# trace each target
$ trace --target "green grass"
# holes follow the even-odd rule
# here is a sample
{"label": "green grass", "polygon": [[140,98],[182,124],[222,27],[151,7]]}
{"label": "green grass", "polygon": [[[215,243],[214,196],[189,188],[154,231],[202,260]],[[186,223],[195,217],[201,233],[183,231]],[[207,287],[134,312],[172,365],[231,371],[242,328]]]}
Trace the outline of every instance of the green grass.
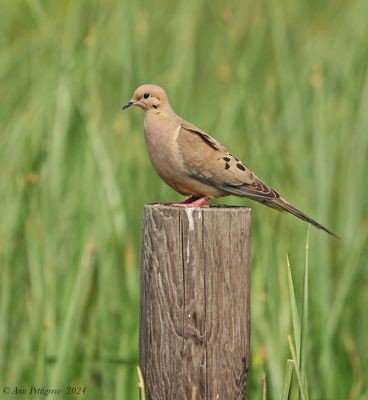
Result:
{"label": "green grass", "polygon": [[[309,225],[243,199],[229,198],[220,202],[253,206],[252,245],[252,353],[248,398],[287,399],[287,391],[292,386],[292,399],[305,396],[311,400],[362,399],[368,398],[368,194],[367,185],[368,155],[368,3],[362,0],[336,1],[222,1],[218,0],[154,1],[81,0],[77,1],[0,1],[0,222],[0,392],[3,386],[66,385],[87,387],[87,399],[138,399],[137,353],[139,302],[139,251],[143,203],[181,198],[155,176],[146,154],[143,136],[143,114],[137,110],[121,113],[120,108],[140,83],[158,83],[166,88],[176,112],[215,136],[284,197],[340,235],[341,242],[311,228],[308,255],[308,288],[304,291],[305,238]],[[285,254],[289,255],[291,269],[285,268]]]}

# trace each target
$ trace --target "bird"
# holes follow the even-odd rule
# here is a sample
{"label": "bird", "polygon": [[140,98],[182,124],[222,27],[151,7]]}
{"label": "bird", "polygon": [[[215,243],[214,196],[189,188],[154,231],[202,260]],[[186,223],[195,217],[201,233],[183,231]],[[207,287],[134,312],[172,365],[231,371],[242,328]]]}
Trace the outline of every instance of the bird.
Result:
{"label": "bird", "polygon": [[203,130],[188,122],[175,113],[170,104],[166,92],[162,87],[152,84],[143,84],[136,89],[130,101],[122,106],[123,111],[134,106],[144,110],[144,134],[146,145],[151,163],[162,180],[176,191],[189,198],[181,202],[165,202],[166,205],[181,207],[206,207],[209,200],[230,195],[249,198],[279,211],[290,213],[300,219],[305,221],[337,238],[336,234],[286,201],[279,193],[261,180],[238,158],[234,156],[220,143]]}

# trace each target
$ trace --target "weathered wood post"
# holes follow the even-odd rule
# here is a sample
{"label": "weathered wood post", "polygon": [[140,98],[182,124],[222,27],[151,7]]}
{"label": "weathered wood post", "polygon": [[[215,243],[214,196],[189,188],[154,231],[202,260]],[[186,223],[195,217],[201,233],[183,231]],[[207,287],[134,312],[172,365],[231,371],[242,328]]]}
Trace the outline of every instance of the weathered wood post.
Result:
{"label": "weathered wood post", "polygon": [[144,221],[142,249],[140,338],[140,365],[143,375],[147,400],[233,400],[246,398],[250,332],[250,209],[239,207],[219,207],[183,209],[159,205],[146,205],[144,211]]}

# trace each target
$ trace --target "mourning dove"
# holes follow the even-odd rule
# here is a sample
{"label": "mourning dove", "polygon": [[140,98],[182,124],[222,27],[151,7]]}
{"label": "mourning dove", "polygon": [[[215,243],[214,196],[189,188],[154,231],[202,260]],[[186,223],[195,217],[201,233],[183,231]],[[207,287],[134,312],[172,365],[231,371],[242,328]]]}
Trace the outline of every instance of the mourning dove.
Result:
{"label": "mourning dove", "polygon": [[335,237],[335,234],[293,206],[284,199],[274,190],[264,183],[243,163],[231,154],[227,149],[205,132],[178,116],[171,107],[164,89],[156,85],[146,84],[138,87],[135,91],[131,100],[121,108],[124,110],[132,106],[138,106],[144,110],[144,126],[145,140],[151,162],[160,177],[177,192],[190,197],[181,203],[166,203],[174,206],[185,207],[203,207],[209,199],[232,195],[250,198],[280,211],[288,212]]}

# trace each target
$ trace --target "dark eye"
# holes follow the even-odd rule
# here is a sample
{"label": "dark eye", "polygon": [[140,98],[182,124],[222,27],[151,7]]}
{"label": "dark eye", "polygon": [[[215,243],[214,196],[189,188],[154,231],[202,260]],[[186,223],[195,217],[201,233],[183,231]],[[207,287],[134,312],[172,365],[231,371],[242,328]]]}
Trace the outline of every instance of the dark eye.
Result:
{"label": "dark eye", "polygon": [[143,99],[146,99],[151,95],[148,93],[144,93],[143,97],[145,98]]}

